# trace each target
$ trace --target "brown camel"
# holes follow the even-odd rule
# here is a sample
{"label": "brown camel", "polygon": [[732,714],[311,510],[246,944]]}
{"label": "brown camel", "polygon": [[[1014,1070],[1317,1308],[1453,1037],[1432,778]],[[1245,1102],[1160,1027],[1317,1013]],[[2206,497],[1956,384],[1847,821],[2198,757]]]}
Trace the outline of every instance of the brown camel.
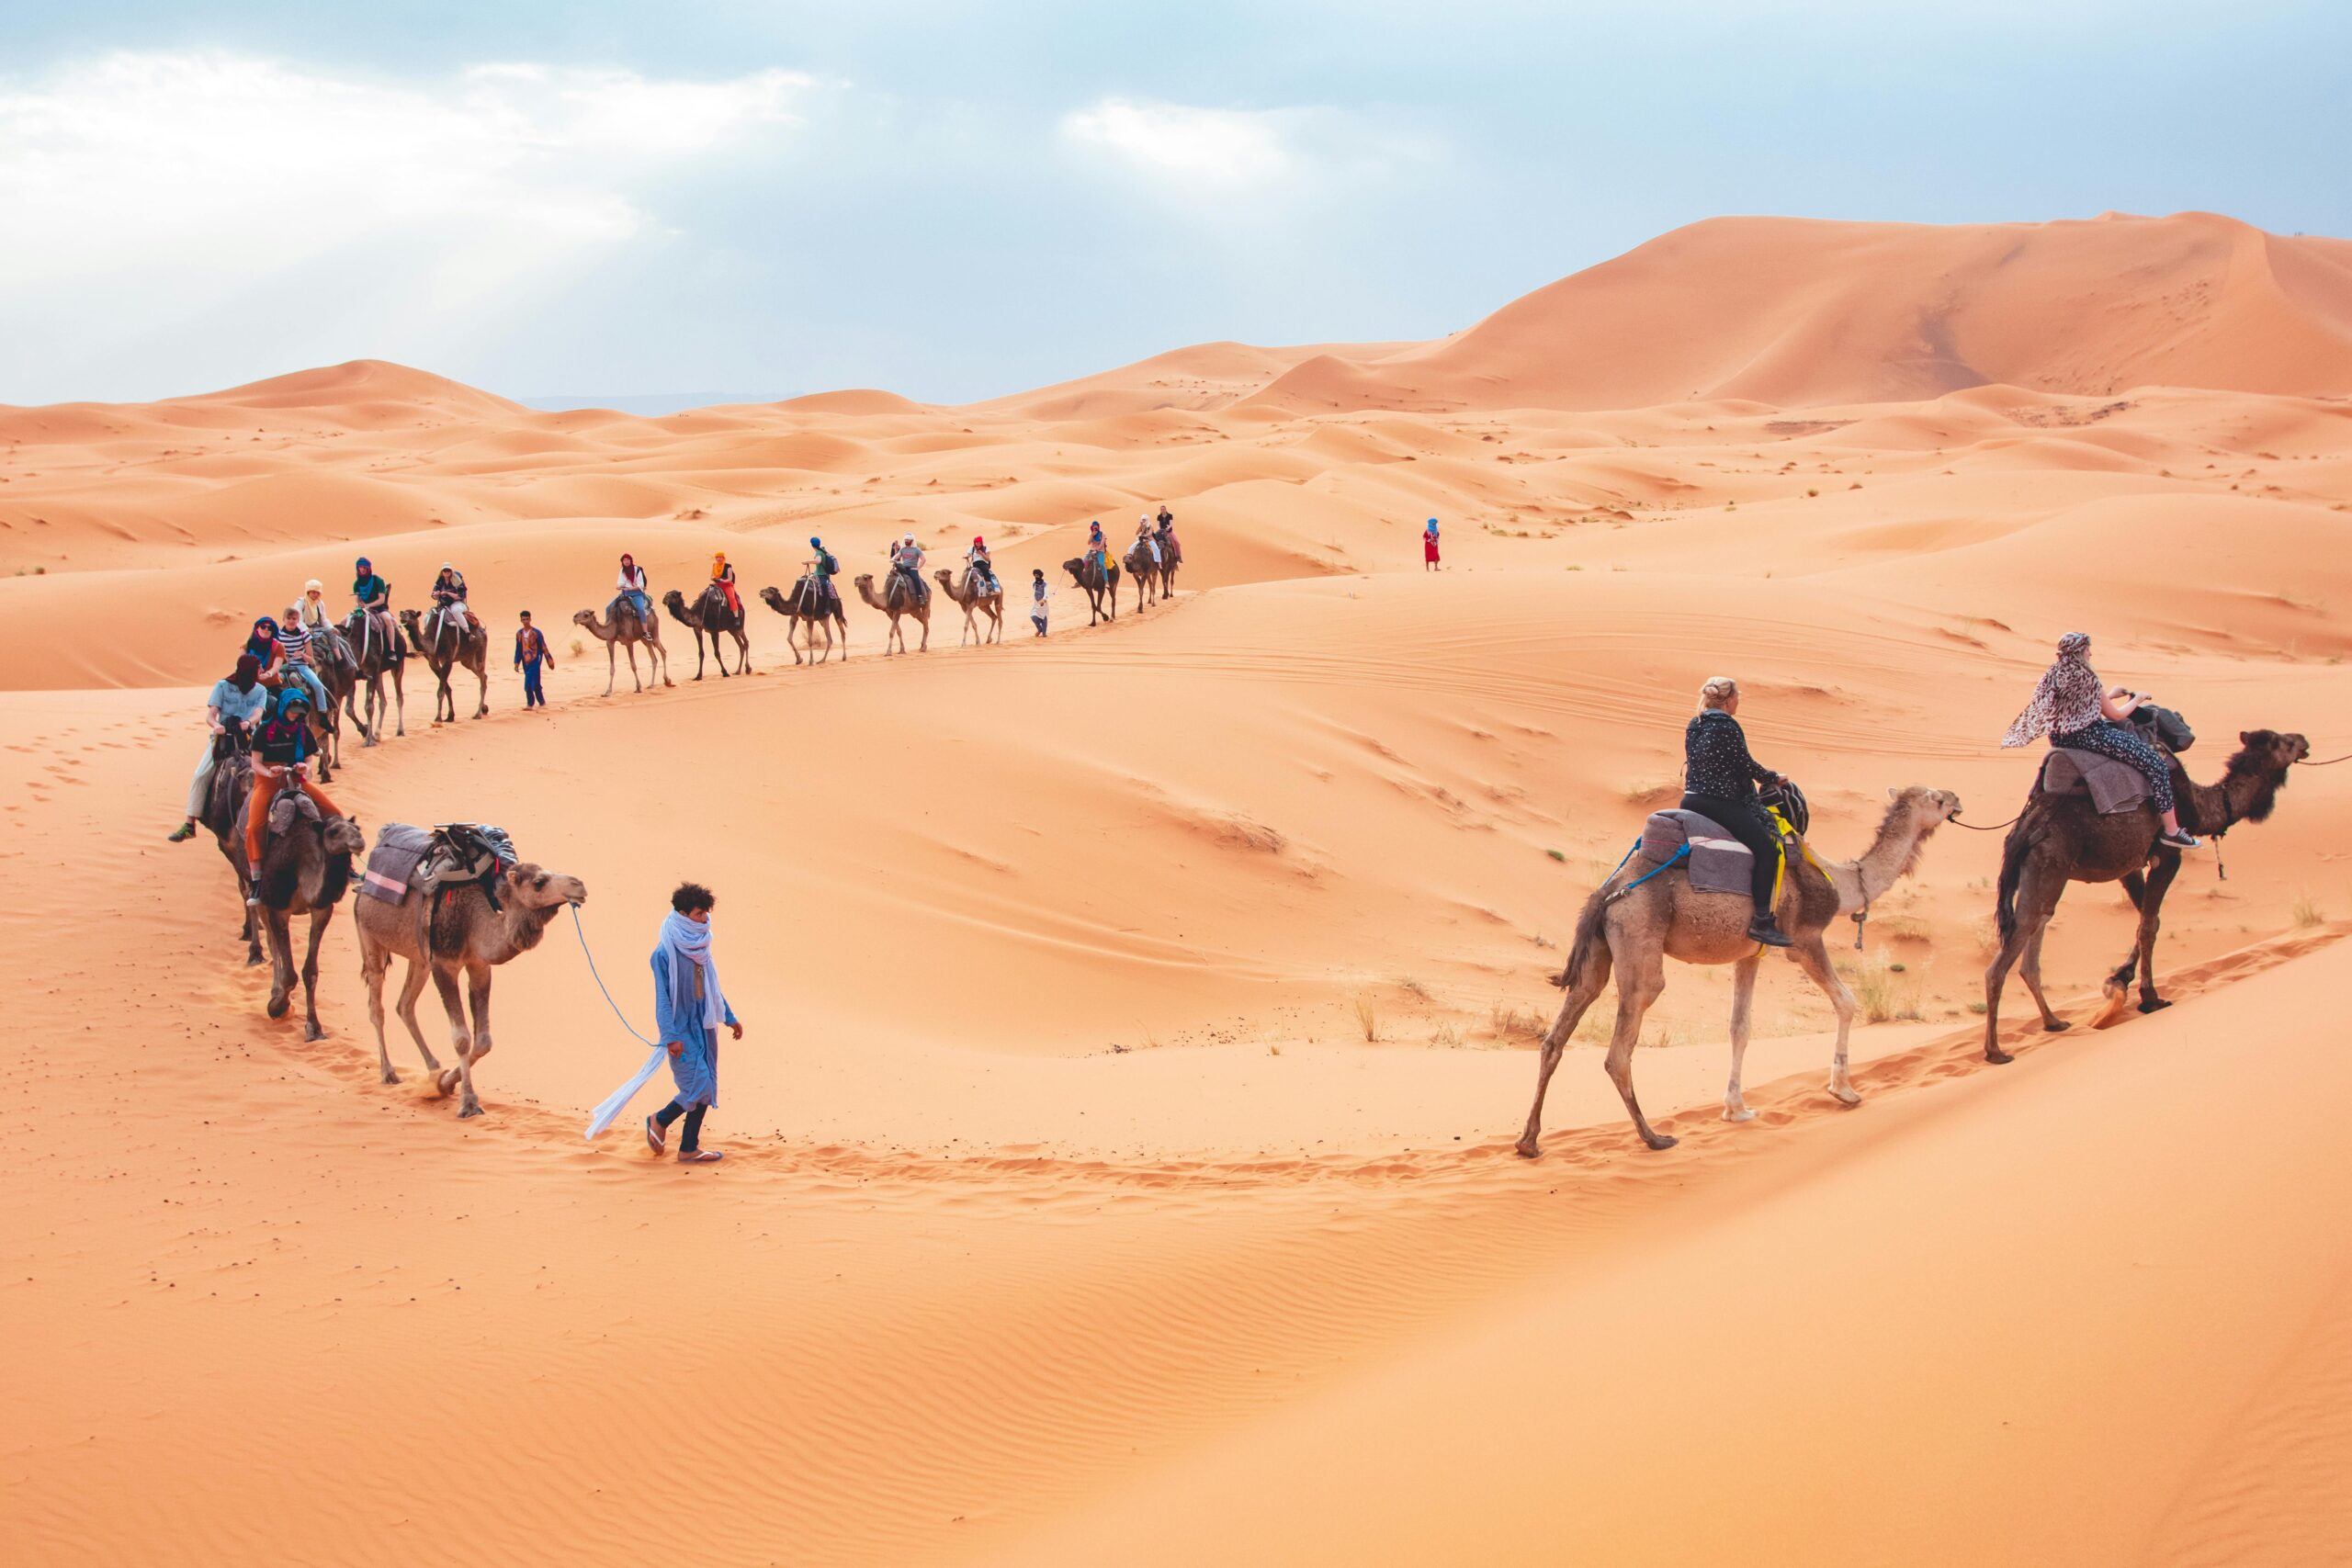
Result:
{"label": "brown camel", "polygon": [[434,724],[442,723],[445,705],[449,723],[455,720],[457,710],[451,682],[455,671],[461,667],[476,675],[479,686],[477,719],[488,714],[486,669],[488,639],[486,629],[438,610],[428,618],[421,618],[417,609],[400,610],[399,618],[415,651],[424,659],[437,680]]}
{"label": "brown camel", "polygon": [[349,707],[356,690],[357,666],[349,649],[330,624],[312,634],[309,650],[311,667],[327,694],[323,710],[312,716],[322,783],[331,782],[333,769],[341,768],[340,740],[343,712]]}
{"label": "brown camel", "polygon": [[[959,583],[954,581],[946,570],[935,570],[933,574],[946,593],[963,610],[964,625],[958,646],[974,637],[982,643],[1001,642],[1003,594],[1001,585],[991,579],[980,582],[973,568],[967,566]],[[976,613],[986,614],[991,624],[989,633],[981,634],[975,621]]]}
{"label": "brown camel", "polygon": [[922,631],[918,651],[927,651],[930,599],[915,591],[905,573],[894,570],[890,574],[885,600],[877,600],[874,592],[874,580],[871,574],[859,574],[854,581],[864,603],[887,614],[890,620],[889,634],[886,637],[885,656],[890,655],[890,642],[896,640],[899,653],[906,652],[900,623],[901,615],[917,620]]}
{"label": "brown camel", "polygon": [[1083,557],[1064,561],[1064,570],[1070,574],[1076,585],[1089,594],[1091,609],[1090,626],[1105,618],[1115,620],[1119,568],[1114,564],[1110,565],[1106,574],[1102,562],[1091,552]]}
{"label": "brown camel", "polygon": [[1172,599],[1176,590],[1176,577],[1182,559],[1181,545],[1171,530],[1157,530],[1153,536],[1159,547],[1160,595],[1163,599]]}
{"label": "brown camel", "polygon": [[[2137,973],[2143,1014],[2170,1005],[2156,994],[2153,953],[2164,896],[2181,867],[2181,852],[2158,843],[2159,821],[2152,803],[2132,812],[2099,815],[2087,795],[2044,794],[2038,771],[2034,790],[2005,841],[1996,903],[1996,928],[2002,942],[1985,975],[1985,1059],[1997,1065],[2014,1059],[1998,1045],[1998,1009],[2007,973],[2016,964],[2039,1010],[2045,1032],[2068,1028],[2049,1008],[2040,980],[2041,942],[2067,882],[2120,882],[2140,914],[2134,948],[2105,984],[2110,1005],[2099,1022],[2113,1021]],[[2179,819],[2189,831],[2219,837],[2239,822],[2267,820],[2291,766],[2310,754],[2304,736],[2262,729],[2240,733],[2242,749],[2228,760],[2223,777],[2212,786],[2192,784],[2177,758],[2168,758]]]}
{"label": "brown camel", "polygon": [[1156,554],[1149,540],[1137,537],[1127,550],[1124,563],[1127,575],[1135,589],[1138,614],[1156,601],[1160,581],[1160,569]]}
{"label": "brown camel", "polygon": [[291,949],[290,920],[297,914],[310,917],[306,953],[299,973],[306,1008],[305,1040],[315,1041],[324,1038],[316,1006],[318,958],[323,935],[352,879],[353,857],[365,852],[365,836],[355,818],[315,818],[299,810],[288,831],[266,840],[255,891],[273,963],[273,980],[266,1010],[272,1020],[286,1016],[297,974]]}
{"label": "brown camel", "polygon": [[[848,656],[846,618],[838,593],[821,586],[813,572],[803,574],[788,596],[771,585],[760,590],[760,598],[787,621],[787,646],[793,653],[796,664],[803,662],[801,649],[794,640],[796,632],[807,639],[809,663],[822,662],[832,654],[838,626],[841,654],[845,660]],[[814,644],[814,630],[823,628],[828,643],[823,656],[817,655]]]}
{"label": "brown camel", "polygon": [[254,905],[246,901],[251,893],[251,867],[245,853],[241,815],[251,788],[252,766],[250,752],[240,748],[220,761],[200,822],[213,835],[217,848],[232,871],[243,922],[239,936],[249,945],[245,963],[250,966],[263,963],[262,928]]}
{"label": "brown camel", "polygon": [[731,635],[739,649],[739,669],[750,673],[748,637],[743,617],[728,604],[723,588],[713,581],[691,608],[686,605],[682,593],[674,589],[664,593],[662,601],[673,618],[694,630],[697,655],[696,682],[704,678],[703,637],[708,632],[712,655],[717,660],[723,679],[730,674],[724,661],[721,633]]}
{"label": "brown camel", "polygon": [[[1542,1043],[1535,1099],[1516,1151],[1531,1159],[1537,1155],[1544,1092],[1573,1030],[1616,973],[1620,1006],[1604,1068],[1622,1096],[1639,1135],[1654,1151],[1671,1147],[1678,1140],[1654,1132],[1637,1104],[1630,1063],[1644,1016],[1664,988],[1666,956],[1694,964],[1736,965],[1731,1026],[1732,1067],[1723,1112],[1727,1121],[1747,1121],[1754,1114],[1744,1104],[1741,1072],[1750,1028],[1754,986],[1763,949],[1745,935],[1754,908],[1748,893],[1694,893],[1681,863],[1649,876],[1649,867],[1635,862],[1623,866],[1585,903],[1567,962],[1555,982],[1569,993]],[[1849,1080],[1848,1036],[1856,1004],[1829,962],[1823,935],[1837,913],[1864,909],[1912,870],[1924,841],[1962,808],[1951,793],[1916,785],[1889,793],[1891,803],[1871,847],[1854,862],[1815,863],[1798,848],[1791,850],[1776,911],[1781,927],[1793,941],[1788,956],[1827,995],[1838,1017],[1828,1092],[1849,1107],[1860,1100]]]}
{"label": "brown camel", "polygon": [[658,673],[663,687],[674,687],[666,669],[666,653],[660,637],[657,618],[650,616],[639,619],[632,604],[623,599],[612,607],[613,619],[608,626],[592,608],[577,612],[571,620],[608,647],[608,684],[605,697],[612,696],[616,680],[616,646],[628,651],[635,689],[640,693],[646,688],[638,674],[634,649],[640,641],[649,647],[648,676]]}
{"label": "brown camel", "polygon": [[[408,961],[396,1006],[441,1096],[461,1086],[460,1118],[481,1114],[471,1077],[473,1068],[493,1047],[488,1012],[492,969],[536,947],[557,909],[586,901],[587,891],[581,880],[522,862],[496,880],[501,909],[493,909],[479,884],[442,890],[431,913],[432,955],[426,961],[424,897],[412,887],[397,906],[369,897],[357,899],[356,915],[371,1021],[379,1039],[381,1082],[399,1083],[385,1044],[382,987],[392,956]],[[448,1020],[458,1064],[445,1070],[427,1046],[414,1008],[428,975],[439,994]],[[467,998],[460,999],[458,980],[461,972],[467,980]],[[465,1010],[469,1000],[472,1019],[469,1032]]]}
{"label": "brown camel", "polygon": [[[345,696],[346,706],[363,734],[363,750],[379,744],[381,713],[389,708],[395,713],[395,735],[404,737],[404,649],[396,635],[388,637],[378,626],[370,623],[366,612],[356,609],[341,626],[342,635],[356,664],[356,682],[364,683],[368,694],[367,715],[363,719],[356,705],[356,690]],[[393,702],[386,702],[382,684],[389,674],[393,689]]]}

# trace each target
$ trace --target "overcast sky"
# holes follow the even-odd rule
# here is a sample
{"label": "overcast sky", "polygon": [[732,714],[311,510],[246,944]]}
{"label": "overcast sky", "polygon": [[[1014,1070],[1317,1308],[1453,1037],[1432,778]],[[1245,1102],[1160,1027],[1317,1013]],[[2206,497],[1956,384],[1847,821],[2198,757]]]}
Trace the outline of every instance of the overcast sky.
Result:
{"label": "overcast sky", "polygon": [[11,7],[0,62],[0,401],[150,399],[359,356],[395,358],[516,397],[793,393],[871,385],[939,401],[986,398],[1211,338],[1282,342],[1430,337],[1460,328],[1516,295],[1684,222],[1727,212],[1963,222],[2213,209],[2276,231],[2352,234],[2352,4],[2129,0],[1838,0],[1570,5],[1293,0],[1252,4],[776,3],[117,4]]}

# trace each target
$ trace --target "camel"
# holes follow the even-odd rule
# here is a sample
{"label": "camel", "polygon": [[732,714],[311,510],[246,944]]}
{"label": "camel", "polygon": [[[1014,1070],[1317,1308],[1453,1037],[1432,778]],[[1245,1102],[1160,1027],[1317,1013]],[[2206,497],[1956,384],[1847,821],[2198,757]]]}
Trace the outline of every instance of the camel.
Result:
{"label": "camel", "polygon": [[896,640],[899,653],[906,651],[899,622],[902,615],[917,620],[922,631],[918,651],[927,651],[930,603],[928,596],[917,592],[910,585],[906,574],[894,570],[890,574],[885,600],[876,600],[872,574],[859,574],[854,581],[861,597],[870,607],[885,612],[890,618],[889,634],[886,637],[885,656],[890,656],[890,641]]}
{"label": "camel", "polygon": [[1137,537],[1127,550],[1124,563],[1128,576],[1135,588],[1138,614],[1155,601],[1160,581],[1160,568],[1156,552],[1148,540]]}
{"label": "camel", "polygon": [[426,624],[416,609],[400,610],[399,619],[416,652],[424,659],[437,679],[434,724],[443,723],[442,709],[447,705],[448,722],[455,721],[457,708],[450,679],[459,666],[475,674],[479,682],[478,707],[472,717],[478,719],[487,714],[487,630],[466,624],[447,613],[436,612],[429,618],[431,646],[427,642]]}
{"label": "camel", "polygon": [[310,647],[311,667],[327,694],[324,707],[312,717],[322,784],[332,781],[332,769],[342,767],[340,749],[341,716],[356,695],[357,667],[352,654],[330,625],[313,634]]}
{"label": "camel", "polygon": [[1159,547],[1159,568],[1161,580],[1160,597],[1171,600],[1175,592],[1175,579],[1182,558],[1182,547],[1171,530],[1155,531],[1154,537]]}
{"label": "camel", "polygon": [[[461,1086],[460,1118],[482,1114],[472,1079],[473,1067],[493,1048],[488,1012],[492,969],[536,947],[558,908],[584,903],[588,891],[579,879],[520,862],[496,879],[501,908],[494,911],[479,884],[444,888],[431,915],[433,948],[429,962],[424,953],[426,919],[424,895],[411,887],[397,906],[371,897],[358,898],[356,915],[371,1021],[379,1040],[381,1082],[400,1083],[385,1046],[383,986],[392,956],[408,962],[395,1009],[413,1037],[441,1097]],[[444,1069],[425,1043],[414,1010],[428,975],[435,987],[448,1019],[458,1066]],[[458,981],[463,972],[469,996],[461,1001]],[[470,1001],[472,1026],[468,1029],[465,1001]]]}
{"label": "camel", "polygon": [[682,593],[674,589],[664,593],[662,602],[674,618],[694,630],[697,655],[696,682],[704,678],[703,637],[708,632],[712,656],[717,660],[723,679],[730,674],[724,662],[720,633],[730,634],[739,646],[739,668],[744,672],[752,672],[748,661],[749,649],[744,617],[728,604],[722,586],[713,581],[691,608],[686,605]]}
{"label": "camel", "polygon": [[278,1020],[287,1014],[297,973],[292,955],[290,920],[297,914],[310,917],[306,954],[299,971],[306,1009],[305,1040],[313,1042],[325,1038],[316,1008],[318,957],[323,935],[352,880],[353,857],[364,852],[367,840],[356,820],[349,818],[316,818],[299,812],[288,832],[266,839],[255,889],[273,964],[273,980],[266,1009],[268,1017]]}
{"label": "camel", "polygon": [[[809,663],[819,663],[832,655],[836,626],[839,629],[842,658],[848,658],[846,618],[838,595],[820,587],[814,572],[803,574],[788,597],[772,585],[760,590],[760,598],[787,621],[787,646],[793,653],[796,664],[803,662],[801,649],[793,638],[797,631],[808,640]],[[828,642],[824,656],[817,655],[814,646],[814,629],[823,627]]]}
{"label": "camel", "polygon": [[1107,618],[1115,621],[1119,568],[1114,564],[1109,565],[1106,576],[1102,563],[1091,553],[1083,557],[1064,561],[1063,567],[1071,576],[1075,584],[1089,594],[1091,609],[1090,626],[1106,617],[1104,601],[1108,598]]}
{"label": "camel", "polygon": [[658,672],[662,686],[674,687],[666,669],[666,651],[661,641],[657,618],[650,615],[640,619],[632,604],[624,600],[612,606],[613,619],[609,626],[591,608],[577,612],[571,620],[607,646],[608,658],[608,684],[605,697],[612,696],[616,681],[616,645],[627,650],[636,691],[641,693],[646,687],[638,676],[634,648],[641,642],[649,646],[649,676]]}
{"label": "camel", "polygon": [[[964,613],[964,635],[959,637],[959,645],[975,637],[979,642],[1001,642],[1003,619],[1003,593],[1001,585],[991,579],[984,589],[977,580],[975,570],[968,565],[959,584],[952,581],[947,570],[935,570],[933,574],[950,599],[958,604]],[[985,613],[991,624],[989,634],[980,634],[975,620],[975,612]]]}
{"label": "camel", "polygon": [[[2035,787],[2004,845],[1996,910],[2001,946],[1986,971],[1984,1057],[1996,1065],[2014,1059],[1998,1045],[1998,1009],[2007,973],[2016,964],[2049,1032],[2070,1027],[2051,1011],[2040,980],[2041,942],[2067,882],[2119,882],[2140,914],[2134,947],[2105,984],[2110,1005],[2098,1021],[2108,1022],[2120,1013],[2136,972],[2140,985],[2139,1010],[2145,1014],[2170,1005],[2156,993],[2152,955],[2165,893],[2180,869],[2181,852],[2158,843],[2158,818],[2152,804],[2132,812],[2099,815],[2087,795],[2044,794],[2037,772]],[[2191,783],[2177,758],[2169,758],[2179,821],[2191,831],[2218,838],[2239,822],[2267,820],[2291,766],[2310,755],[2303,735],[2260,729],[2240,733],[2241,750],[2228,760],[2222,778],[2211,786]]]}
{"label": "camel", "polygon": [[[1680,863],[1652,876],[1645,864],[1622,865],[1588,900],[1579,917],[1568,961],[1555,982],[1568,991],[1558,1017],[1543,1039],[1534,1101],[1516,1152],[1536,1157],[1545,1089],[1571,1033],[1616,971],[1620,1003],[1605,1069],[1620,1093],[1640,1137],[1653,1151],[1672,1147],[1678,1140],[1654,1132],[1637,1103],[1630,1062],[1645,1012],[1665,989],[1664,957],[1694,964],[1736,965],[1731,1029],[1731,1072],[1724,1102],[1724,1119],[1743,1122],[1755,1115],[1744,1102],[1741,1074],[1750,1030],[1754,985],[1764,950],[1745,936],[1753,909],[1748,893],[1694,893]],[[1823,933],[1840,911],[1863,910],[1911,871],[1928,837],[1962,809],[1956,795],[1917,785],[1889,793],[1890,805],[1872,843],[1858,861],[1818,863],[1802,851],[1802,838],[1789,853],[1776,916],[1792,942],[1788,956],[1828,996],[1838,1026],[1827,1092],[1845,1106],[1860,1102],[1849,1079],[1848,1038],[1856,1001],[1831,967]]]}
{"label": "camel", "polygon": [[[375,747],[379,741],[381,712],[389,705],[396,714],[396,736],[404,737],[403,649],[396,637],[388,637],[369,622],[365,611],[355,609],[342,625],[341,633],[356,664],[355,689],[345,695],[345,706],[363,734],[363,749]],[[363,719],[356,705],[356,684],[364,682],[368,695],[367,715]],[[385,676],[390,675],[395,700],[387,704],[382,689]]]}
{"label": "camel", "polygon": [[213,836],[217,848],[232,871],[243,922],[238,936],[248,943],[247,966],[259,965],[264,960],[261,922],[256,918],[254,905],[245,902],[251,893],[251,868],[245,853],[240,815],[251,789],[252,765],[250,752],[241,748],[220,761],[200,823]]}

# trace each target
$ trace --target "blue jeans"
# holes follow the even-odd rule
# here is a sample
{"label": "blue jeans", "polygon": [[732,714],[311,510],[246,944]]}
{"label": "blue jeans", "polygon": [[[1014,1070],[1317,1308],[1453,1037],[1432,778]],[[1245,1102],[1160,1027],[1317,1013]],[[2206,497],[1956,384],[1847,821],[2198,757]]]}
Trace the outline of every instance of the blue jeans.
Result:
{"label": "blue jeans", "polygon": [[329,695],[322,680],[309,665],[302,663],[288,663],[283,667],[282,680],[288,677],[298,680],[311,696],[313,713],[320,715],[322,720],[330,705]]}
{"label": "blue jeans", "polygon": [[634,590],[624,590],[621,596],[635,608],[642,624],[650,626],[653,621],[653,614],[648,595],[644,592]]}
{"label": "blue jeans", "polygon": [[546,705],[542,684],[542,659],[532,659],[524,661],[522,668],[526,707]]}

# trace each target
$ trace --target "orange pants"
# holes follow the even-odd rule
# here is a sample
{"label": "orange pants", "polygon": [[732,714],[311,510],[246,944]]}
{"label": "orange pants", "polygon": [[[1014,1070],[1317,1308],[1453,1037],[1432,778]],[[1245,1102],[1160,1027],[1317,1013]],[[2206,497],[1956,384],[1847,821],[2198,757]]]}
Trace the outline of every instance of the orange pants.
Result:
{"label": "orange pants", "polygon": [[742,615],[742,609],[737,586],[734,582],[720,579],[713,579],[714,582],[720,587],[730,610],[740,620]]}
{"label": "orange pants", "polygon": [[324,817],[342,817],[342,813],[307,774],[294,774],[288,769],[267,769],[256,766],[245,828],[245,844],[249,864],[257,867],[261,859],[270,805],[290,773]]}

